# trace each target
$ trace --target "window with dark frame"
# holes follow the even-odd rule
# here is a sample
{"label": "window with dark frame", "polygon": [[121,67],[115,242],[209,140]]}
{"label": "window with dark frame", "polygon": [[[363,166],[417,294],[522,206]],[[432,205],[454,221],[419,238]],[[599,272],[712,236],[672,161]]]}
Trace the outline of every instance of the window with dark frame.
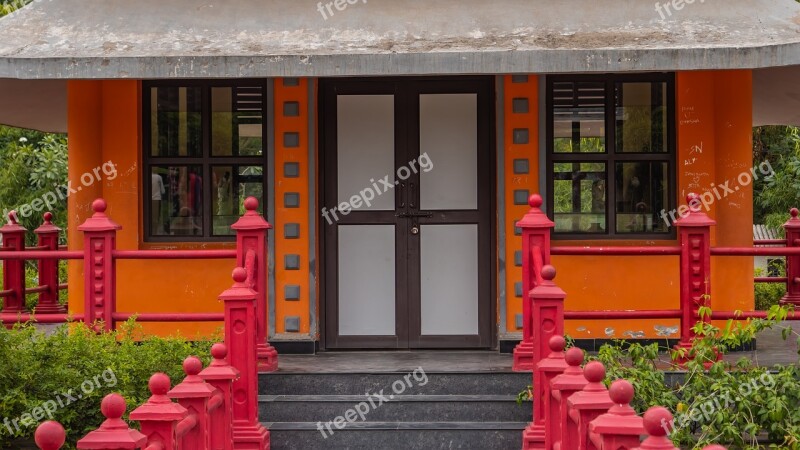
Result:
{"label": "window with dark frame", "polygon": [[143,169],[145,241],[230,241],[234,235],[230,227],[245,211],[243,205],[244,199],[252,195],[259,200],[259,210],[263,213],[267,146],[266,103],[267,89],[266,80],[184,80],[180,81],[147,81],[143,83]]}
{"label": "window with dark frame", "polygon": [[674,74],[579,75],[548,76],[546,83],[547,137],[547,207],[549,217],[555,222],[554,237],[580,239],[608,239],[671,238],[675,236],[674,228],[663,219],[662,211],[669,212],[674,208],[675,190],[675,155]]}

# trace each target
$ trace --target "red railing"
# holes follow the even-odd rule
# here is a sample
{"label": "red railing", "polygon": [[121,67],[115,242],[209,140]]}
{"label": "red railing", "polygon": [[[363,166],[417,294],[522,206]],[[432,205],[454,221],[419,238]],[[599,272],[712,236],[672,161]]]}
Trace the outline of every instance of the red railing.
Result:
{"label": "red railing", "polygon": [[[44,224],[35,231],[38,237],[38,246],[26,249],[24,245],[26,229],[16,222],[14,213],[9,214],[9,223],[0,228],[3,244],[0,259],[3,263],[3,288],[0,292],[3,302],[3,310],[0,314],[0,321],[7,326],[20,321],[34,321],[40,323],[63,323],[70,320],[88,323],[106,330],[113,330],[118,322],[127,320],[134,316],[141,322],[204,322],[223,321],[223,313],[206,312],[194,313],[152,313],[144,311],[118,311],[116,301],[117,260],[136,260],[233,259],[239,267],[247,268],[247,282],[256,291],[256,333],[259,371],[273,371],[277,369],[277,353],[267,340],[267,234],[271,226],[257,211],[259,202],[251,196],[244,201],[245,213],[231,228],[236,231],[236,249],[228,250],[116,250],[116,233],[122,228],[106,215],[107,203],[101,198],[92,203],[93,215],[77,228],[84,236],[83,250],[67,251],[58,245],[58,235],[61,230],[52,224],[52,214],[44,214]],[[60,260],[82,260],[84,277],[84,310],[82,314],[67,314],[66,308],[58,304],[58,290],[66,288],[66,284],[60,284],[58,278],[58,264]],[[25,261],[38,261],[39,275],[39,287],[25,288]],[[39,293],[39,301],[33,314],[25,308],[25,294]]]}
{"label": "red railing", "polygon": [[[787,292],[781,303],[800,306],[800,220],[797,209],[790,210],[790,218],[784,225],[786,239],[755,240],[753,245],[784,245],[784,247],[710,247],[710,229],[717,223],[701,211],[699,198],[694,194],[687,196],[688,212],[676,221],[675,225],[678,229],[678,246],[550,246],[550,233],[554,225],[541,210],[542,198],[534,193],[529,200],[531,209],[516,225],[522,229],[523,247],[523,292],[528,293],[537,285],[543,265],[549,263],[551,255],[590,256],[677,256],[679,260],[680,309],[666,310],[600,310],[566,311],[562,314],[567,319],[578,320],[645,319],[680,319],[678,348],[689,348],[694,335],[692,328],[697,321],[699,307],[707,305],[710,289],[712,256],[786,256],[786,277],[755,277],[754,282],[784,282],[787,286]],[[514,351],[514,370],[531,371],[547,352],[543,342],[535,342],[539,336],[534,334],[540,323],[534,315],[530,300],[526,298],[523,304],[523,339]],[[710,319],[742,319],[767,317],[764,311],[712,311]],[[800,320],[800,316],[791,313],[789,320]]]}
{"label": "red railing", "polygon": [[[106,419],[97,430],[91,432],[77,442],[77,449],[119,449],[174,450],[182,449],[203,450],[225,450],[252,449],[265,450],[269,448],[269,432],[259,423],[257,415],[257,374],[258,356],[256,342],[256,319],[255,315],[258,293],[252,289],[247,271],[241,266],[233,271],[234,285],[218,297],[224,302],[225,344],[215,344],[211,350],[213,361],[205,370],[197,357],[188,357],[183,364],[186,377],[173,388],[167,374],[156,373],[149,380],[151,398],[129,414],[130,420],[139,422],[140,431],[131,428],[122,418],[127,408],[124,397],[114,393],[107,395],[101,403],[101,412]],[[49,421],[41,424],[36,430],[35,439],[37,446],[44,450],[59,450],[67,440],[64,428],[57,422]]]}

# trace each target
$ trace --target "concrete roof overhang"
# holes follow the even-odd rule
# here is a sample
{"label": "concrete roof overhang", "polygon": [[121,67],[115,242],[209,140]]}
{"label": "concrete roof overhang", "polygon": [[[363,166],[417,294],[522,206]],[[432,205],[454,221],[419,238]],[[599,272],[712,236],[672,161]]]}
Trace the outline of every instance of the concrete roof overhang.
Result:
{"label": "concrete roof overhang", "polygon": [[[336,0],[328,10],[327,1],[293,0],[36,0],[30,5],[0,20],[0,79],[44,80],[134,78],[216,78],[305,76],[314,77],[407,75],[660,71],[718,69],[761,69],[754,73],[755,92],[762,92],[761,80],[783,80],[795,85],[792,91],[790,86],[763,86],[782,102],[789,99],[779,94],[800,91],[800,71],[795,66],[800,66],[800,5],[792,0],[617,0],[609,3],[592,0]],[[5,99],[17,82],[0,80],[0,91]],[[29,96],[43,96],[44,89],[26,89]],[[797,95],[787,110],[799,111]],[[0,122],[7,121],[8,112],[0,111]],[[5,101],[0,109],[11,109]],[[59,125],[41,127],[55,130]]]}

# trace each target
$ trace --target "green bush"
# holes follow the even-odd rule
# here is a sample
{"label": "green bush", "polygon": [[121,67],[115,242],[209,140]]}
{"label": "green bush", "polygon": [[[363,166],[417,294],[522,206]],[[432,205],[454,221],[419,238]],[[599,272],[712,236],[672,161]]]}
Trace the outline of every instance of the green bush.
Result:
{"label": "green bush", "polygon": [[[118,392],[126,398],[129,412],[149,398],[148,381],[153,372],[166,372],[174,384],[183,379],[182,362],[189,355],[199,356],[207,365],[210,361],[210,346],[222,337],[190,341],[183,338],[143,336],[139,326],[131,320],[120,325],[117,331],[97,334],[81,324],[75,323],[58,327],[54,332],[46,333],[29,324],[19,324],[10,330],[0,327],[0,422],[0,446],[8,447],[16,438],[31,438],[38,423],[51,417],[42,417],[47,401],[51,409],[57,404],[51,418],[64,426],[68,434],[67,443],[73,445],[89,431],[96,429],[103,419],[99,409],[101,398],[112,392]],[[37,420],[20,421],[26,418],[25,413]],[[16,418],[18,427],[12,423]]]}
{"label": "green bush", "polygon": [[[786,293],[786,285],[783,283],[754,283],[755,301],[755,309],[761,311],[768,311],[773,305],[778,305],[780,300]],[[755,270],[755,276],[757,277],[764,276],[761,268]],[[784,268],[778,276],[786,276]]]}

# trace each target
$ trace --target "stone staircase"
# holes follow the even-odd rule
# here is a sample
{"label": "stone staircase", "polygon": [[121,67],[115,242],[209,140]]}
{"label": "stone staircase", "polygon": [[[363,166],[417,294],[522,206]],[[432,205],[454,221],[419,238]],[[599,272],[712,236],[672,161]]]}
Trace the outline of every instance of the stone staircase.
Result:
{"label": "stone staircase", "polygon": [[259,375],[259,418],[271,432],[271,449],[295,449],[520,449],[522,429],[531,421],[531,404],[516,405],[516,394],[530,384],[530,374],[507,371],[480,371],[474,369],[469,371],[400,371],[319,373],[282,371]]}

